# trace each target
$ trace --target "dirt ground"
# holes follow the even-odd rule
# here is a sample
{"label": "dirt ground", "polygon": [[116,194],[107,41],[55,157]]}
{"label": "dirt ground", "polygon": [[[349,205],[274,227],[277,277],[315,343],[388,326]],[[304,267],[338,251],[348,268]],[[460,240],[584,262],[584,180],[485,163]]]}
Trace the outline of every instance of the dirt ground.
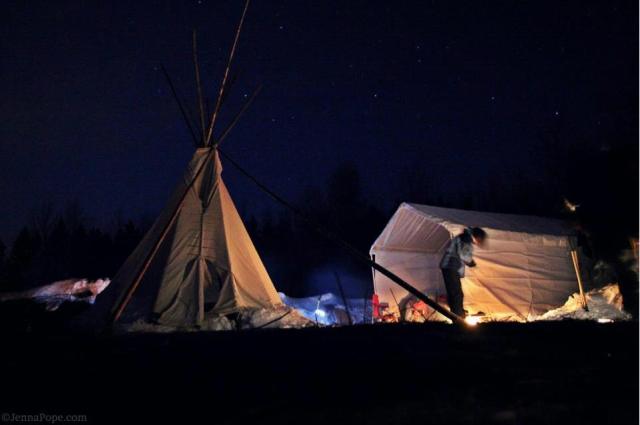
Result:
{"label": "dirt ground", "polygon": [[172,420],[176,423],[387,424],[548,424],[638,424],[638,322],[608,324],[558,322],[525,324],[485,324],[468,330],[445,324],[412,325],[373,325],[335,328],[187,333],[178,334],[98,335],[37,331],[5,331],[0,351],[1,412],[32,414],[50,413],[87,415],[89,422],[123,423]]}

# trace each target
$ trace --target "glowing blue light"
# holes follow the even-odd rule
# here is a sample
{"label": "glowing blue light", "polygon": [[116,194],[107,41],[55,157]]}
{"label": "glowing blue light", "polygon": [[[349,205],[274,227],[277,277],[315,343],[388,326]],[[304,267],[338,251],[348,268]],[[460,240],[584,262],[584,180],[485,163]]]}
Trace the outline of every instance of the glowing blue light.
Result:
{"label": "glowing blue light", "polygon": [[320,309],[316,309],[315,312],[316,315],[320,317],[324,317],[326,316],[326,312],[324,310]]}

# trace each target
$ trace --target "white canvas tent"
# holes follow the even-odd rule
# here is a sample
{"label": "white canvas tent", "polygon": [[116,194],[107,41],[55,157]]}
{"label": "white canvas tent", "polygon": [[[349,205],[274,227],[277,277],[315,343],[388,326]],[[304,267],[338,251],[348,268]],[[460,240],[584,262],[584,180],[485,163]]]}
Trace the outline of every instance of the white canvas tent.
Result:
{"label": "white canvas tent", "polygon": [[[569,296],[577,290],[577,279],[571,256],[572,242],[571,229],[559,220],[536,217],[469,211],[402,203],[371,248],[370,253],[377,262],[434,299],[445,300],[446,293],[439,266],[440,259],[449,240],[469,226],[480,226],[489,234],[486,248],[475,248],[476,268],[467,269],[466,277],[462,279],[465,309],[472,313],[482,312],[497,320],[528,320],[549,310],[563,305]],[[381,274],[374,272],[373,280],[375,293],[382,304],[387,304],[390,311],[397,316],[413,298],[408,293]]]}
{"label": "white canvas tent", "polygon": [[[197,149],[184,175],[166,206],[154,224],[114,278],[114,285],[122,289],[117,305],[121,305],[126,296],[127,290],[135,281],[157,244],[157,251],[139,283],[141,297],[146,300],[132,303],[133,316],[140,315],[140,309],[150,309],[156,321],[161,325],[182,326],[195,325],[217,315],[237,312],[244,308],[274,308],[282,304],[273,284],[247,232],[221,177],[222,167],[215,147]],[[166,236],[161,238],[166,228]],[[170,221],[177,210],[177,215]]]}

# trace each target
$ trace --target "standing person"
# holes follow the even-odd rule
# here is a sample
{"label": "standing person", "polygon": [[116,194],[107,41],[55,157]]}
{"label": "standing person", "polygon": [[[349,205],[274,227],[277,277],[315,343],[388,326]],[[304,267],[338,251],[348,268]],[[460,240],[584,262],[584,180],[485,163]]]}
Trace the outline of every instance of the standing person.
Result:
{"label": "standing person", "polygon": [[443,257],[440,263],[440,267],[442,272],[447,293],[447,301],[451,311],[461,317],[465,317],[465,312],[463,308],[463,293],[460,280],[465,274],[465,266],[472,267],[476,266],[473,256],[473,245],[481,246],[485,243],[487,236],[485,231],[477,226],[472,228],[466,228],[463,232],[452,239],[446,249]]}

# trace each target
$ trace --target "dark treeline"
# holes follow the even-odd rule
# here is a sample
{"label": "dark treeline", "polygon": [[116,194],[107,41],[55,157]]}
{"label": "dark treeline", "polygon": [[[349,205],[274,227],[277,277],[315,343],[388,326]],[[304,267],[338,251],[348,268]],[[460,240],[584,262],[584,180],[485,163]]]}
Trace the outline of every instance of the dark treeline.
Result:
{"label": "dark treeline", "polygon": [[21,229],[9,251],[0,242],[0,291],[18,291],[69,278],[91,278],[112,277],[119,267],[141,239],[148,226],[142,222],[116,220],[113,232],[89,224],[80,207],[76,204],[69,205],[62,211],[56,211],[52,205],[47,203],[34,212],[29,222]]}
{"label": "dark treeline", "polygon": [[[598,149],[586,148],[586,143],[577,143],[567,146],[557,143],[556,137],[549,136],[545,141],[544,164],[533,173],[518,169],[509,164],[488,171],[488,178],[479,179],[466,175],[464,164],[450,164],[460,170],[460,179],[466,182],[466,187],[454,194],[448,192],[447,183],[427,168],[415,167],[415,171],[407,173],[400,199],[423,204],[482,211],[552,217],[567,220],[587,235],[597,256],[611,262],[619,255],[621,250],[629,247],[629,237],[638,238],[638,144],[616,146],[604,145]],[[565,199],[579,205],[575,212],[568,211],[564,204]]]}
{"label": "dark treeline", "polygon": [[[508,167],[490,172],[490,178],[478,181],[466,176],[462,165],[460,175],[469,182],[466,188],[453,193],[426,168],[408,166],[401,189],[389,200],[396,205],[403,201],[458,208],[559,217],[571,220],[587,235],[594,258],[615,262],[623,249],[628,248],[629,237],[637,237],[637,148],[613,149],[590,153],[575,146],[561,151],[553,147],[553,153],[547,156],[547,167],[535,175],[528,175]],[[10,246],[0,243],[0,290],[5,291],[20,290],[71,277],[113,277],[120,266],[135,247],[151,224],[151,220],[116,219],[108,229],[90,225],[77,203],[58,211],[46,203],[35,212]],[[336,290],[335,272],[340,276],[349,297],[361,297],[371,292],[370,270],[318,235],[285,209],[274,209],[259,216],[244,217],[246,226],[278,289],[292,296],[303,296]],[[345,163],[334,171],[322,188],[308,187],[293,203],[312,219],[331,229],[365,254],[393,212],[393,208],[382,208],[371,203],[364,194],[358,169],[353,163]],[[576,214],[569,214],[562,208],[564,196],[581,204]]]}
{"label": "dark treeline", "polygon": [[[337,291],[335,273],[339,275],[347,296],[358,297],[369,296],[371,289],[371,275],[367,267],[360,263],[335,244],[313,230],[290,211],[285,209],[279,209],[258,219],[252,218],[247,223],[248,229],[278,289],[292,296],[306,296],[319,293]],[[381,231],[388,220],[390,211],[385,211],[368,201],[363,194],[360,175],[354,163],[345,163],[334,170],[323,188],[307,187],[294,205],[313,221],[320,224],[362,252],[367,253],[372,243]]]}

